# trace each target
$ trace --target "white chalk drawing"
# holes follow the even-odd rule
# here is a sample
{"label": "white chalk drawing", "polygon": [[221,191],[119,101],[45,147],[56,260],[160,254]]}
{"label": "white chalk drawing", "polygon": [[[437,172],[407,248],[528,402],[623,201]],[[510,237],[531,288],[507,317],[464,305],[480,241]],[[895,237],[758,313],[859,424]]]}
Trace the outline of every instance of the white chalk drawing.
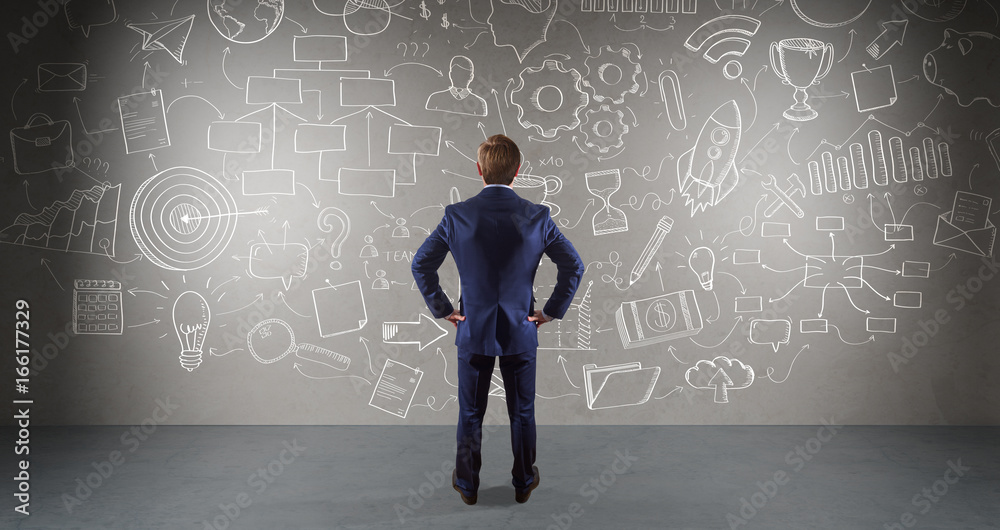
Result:
{"label": "white chalk drawing", "polygon": [[295,35],[293,39],[293,62],[314,62],[319,63],[321,68],[323,62],[346,62],[348,58],[347,36],[331,35]]}
{"label": "white chalk drawing", "polygon": [[918,291],[898,291],[894,293],[893,302],[894,307],[903,308],[918,309],[922,307],[922,292]]}
{"label": "white chalk drawing", "polygon": [[141,49],[145,51],[154,51],[161,50],[166,52],[180,64],[184,64],[183,56],[188,38],[192,29],[195,15],[189,16],[171,20],[142,23],[130,23],[125,26],[142,35]]}
{"label": "white chalk drawing", "polygon": [[67,0],[64,4],[65,13],[68,24],[71,29],[81,28],[85,38],[89,38],[90,32],[94,26],[102,26],[110,24],[118,18],[117,11],[114,0]]}
{"label": "white chalk drawing", "polygon": [[350,365],[350,359],[346,356],[318,346],[302,343],[296,344],[294,333],[290,325],[283,320],[275,318],[263,320],[255,325],[247,334],[247,347],[254,359],[263,364],[270,364],[280,360],[289,354],[294,353],[298,358],[321,364],[340,371],[345,371]]}
{"label": "white chalk drawing", "polygon": [[518,194],[538,204],[550,207],[550,217],[556,217],[561,211],[561,207],[553,201],[555,195],[561,192],[563,185],[561,178],[556,175],[549,175],[541,176],[532,174],[530,165],[526,162],[522,166],[522,172],[517,174],[511,185]]}
{"label": "white chalk drawing", "polygon": [[149,92],[142,92],[118,98],[118,109],[125,141],[126,153],[144,152],[171,146],[166,117],[166,109],[163,103],[163,95],[161,90],[153,89]]}
{"label": "white chalk drawing", "polygon": [[739,172],[734,162],[739,146],[741,134],[741,117],[739,108],[733,99],[716,108],[705,122],[692,148],[677,158],[678,181],[680,193],[685,199],[685,204],[690,206],[692,218],[699,210],[704,211],[710,206],[716,206],[734,189],[739,180]]}
{"label": "white chalk drawing", "polygon": [[696,276],[703,290],[710,291],[713,289],[713,284],[716,260],[714,253],[710,248],[702,246],[695,249],[691,252],[688,258],[688,267]]}
{"label": "white chalk drawing", "polygon": [[111,335],[122,335],[124,318],[121,282],[114,280],[84,280],[78,279],[74,281],[72,316],[75,333],[80,334]]}
{"label": "white chalk drawing", "polygon": [[626,0],[622,1],[610,0],[581,0],[581,12],[635,13],[668,14],[693,14],[697,13],[698,0]]}
{"label": "white chalk drawing", "polygon": [[890,20],[880,23],[883,30],[866,48],[867,53],[873,58],[877,60],[881,59],[893,48],[897,45],[902,45],[909,20],[905,19],[899,20]]}
{"label": "white chalk drawing", "polygon": [[791,236],[791,226],[789,223],[771,222],[760,222],[761,230],[761,237],[776,237],[787,238]]}
{"label": "white chalk drawing", "polygon": [[88,81],[88,73],[86,63],[42,63],[37,66],[37,84],[39,92],[53,92],[82,91],[86,90]]}
{"label": "white chalk drawing", "polygon": [[583,368],[587,407],[591,410],[614,408],[625,406],[640,405],[647,402],[658,379],[660,372],[660,366],[642,368],[640,361],[598,367],[594,364],[585,364]]}
{"label": "white chalk drawing", "polygon": [[204,344],[211,319],[211,310],[203,295],[194,291],[185,291],[175,299],[172,312],[173,327],[177,335],[181,350],[179,360],[182,367],[190,372],[197,368],[201,364]]}
{"label": "white chalk drawing", "polygon": [[514,50],[519,63],[523,62],[528,53],[540,44],[547,40],[547,34],[557,9],[558,0],[490,0],[492,10],[487,20],[487,24],[493,36],[494,44],[498,47],[509,47]]}
{"label": "white chalk drawing", "polygon": [[829,324],[827,319],[816,318],[818,319],[804,319],[800,320],[800,333],[828,333],[829,329]]}
{"label": "white chalk drawing", "polygon": [[414,368],[390,359],[387,359],[368,405],[405,419],[417,389],[422,379],[423,373],[419,368]]}
{"label": "white chalk drawing", "polygon": [[745,364],[737,359],[733,359],[723,356],[718,356],[711,360],[700,360],[685,372],[685,379],[692,388],[699,389],[714,390],[714,403],[729,403],[728,391],[744,389],[750,386],[754,380],[754,372],[751,366]]}
{"label": "white chalk drawing", "polygon": [[693,291],[685,290],[629,302],[623,302],[620,308],[615,312],[617,326],[624,348],[629,349],[658,343],[697,334],[702,330],[702,317]]}
{"label": "white chalk drawing", "polygon": [[470,87],[475,75],[474,63],[467,56],[457,55],[451,59],[449,66],[449,78],[450,84],[447,89],[431,93],[428,97],[425,106],[427,110],[458,114],[484,117],[488,115],[488,107],[485,99],[472,92]]}
{"label": "white chalk drawing", "polygon": [[156,174],[141,184],[132,201],[129,214],[131,232],[142,253],[153,263],[163,268],[173,270],[193,270],[209,264],[222,254],[235,232],[239,212],[230,192],[210,175],[198,169],[186,167],[174,167]]}
{"label": "white chalk drawing", "polygon": [[585,61],[588,71],[582,82],[583,86],[589,88],[592,92],[591,96],[597,103],[608,101],[609,103],[620,104],[624,102],[626,95],[638,93],[640,87],[638,75],[642,73],[642,68],[632,57],[632,51],[627,47],[623,46],[617,50],[610,45],[599,47],[597,54],[589,56]]}
{"label": "white chalk drawing", "polygon": [[937,218],[935,230],[932,241],[935,245],[985,257],[992,257],[997,228],[989,218],[992,199],[982,195],[961,191],[956,191],[952,210],[941,214]]}
{"label": "white chalk drawing", "polygon": [[866,331],[873,333],[895,333],[896,329],[897,319],[893,317],[868,317],[866,320]]}
{"label": "white chalk drawing", "polygon": [[[331,257],[334,259],[329,266],[335,270],[339,270],[342,265],[338,260],[341,256],[341,248],[343,243],[349,235],[351,226],[351,222],[348,214],[339,208],[335,207],[325,207],[319,214],[317,218],[317,223],[320,230],[327,233],[333,233],[335,226],[339,227],[337,235],[331,245]],[[334,224],[329,223],[331,218],[336,219],[338,223]],[[366,236],[366,241],[370,240],[370,236]],[[365,258],[364,253],[364,249],[361,256]],[[377,256],[377,250],[374,255]]]}
{"label": "white chalk drawing", "polygon": [[[791,0],[791,5],[796,15],[802,20],[813,26],[826,29],[845,26],[857,20],[868,10],[872,0],[843,0],[839,2],[832,3],[821,0]],[[850,15],[845,18],[845,13]]]}
{"label": "white chalk drawing", "polygon": [[928,278],[930,274],[930,263],[928,262],[904,261],[902,266],[901,273],[903,277],[907,277]]}
{"label": "white chalk drawing", "polygon": [[737,313],[757,313],[763,311],[763,302],[761,296],[744,296],[746,297],[737,296],[735,299],[735,307],[734,311]]}
{"label": "white chalk drawing", "polygon": [[585,146],[600,153],[605,154],[614,149],[622,148],[624,144],[624,135],[629,132],[629,127],[625,122],[625,113],[619,109],[612,110],[608,104],[602,104],[596,109],[587,109],[584,113],[584,118],[580,126],[580,131],[583,136],[583,142]]}
{"label": "white chalk drawing", "polygon": [[248,273],[251,277],[259,279],[281,279],[285,289],[289,289],[293,278],[305,278],[309,252],[309,247],[301,243],[281,242],[283,243],[256,243],[250,246],[248,269]]}
{"label": "white chalk drawing", "polygon": [[421,351],[426,347],[447,335],[448,331],[442,327],[435,319],[421,312],[416,322],[383,322],[383,342],[390,344],[416,344]]}
{"label": "white chalk drawing", "polygon": [[871,69],[863,69],[851,73],[853,92],[858,112],[866,112],[883,108],[893,105],[897,100],[896,84],[891,64]]}
{"label": "white chalk drawing", "polygon": [[663,216],[657,223],[651,236],[636,262],[630,274],[629,285],[630,286],[637,282],[643,275],[649,264],[658,251],[666,235],[671,231],[673,224],[673,219],[668,216]]}
{"label": "white chalk drawing", "polygon": [[[804,218],[804,211],[795,201],[790,192],[804,194],[804,186],[794,173],[789,178],[789,184],[788,191],[781,189],[773,175],[767,174],[761,182],[763,188],[776,197],[775,202],[776,206],[769,206],[770,210],[765,209],[765,217],[771,217],[781,205],[787,207],[797,218]],[[768,210],[772,214],[768,215]]]}
{"label": "white chalk drawing", "polygon": [[363,36],[372,36],[383,32],[390,25],[393,15],[408,20],[412,19],[392,10],[402,2],[391,4],[386,0],[312,0],[313,6],[323,15],[342,18],[345,28],[354,35]]}
{"label": "white chalk drawing", "polygon": [[[37,213],[20,213],[11,224],[0,230],[0,242],[4,243],[69,252],[86,253],[114,257],[121,183],[113,186],[104,182],[87,189],[74,190],[65,200],[56,201],[44,207]],[[72,224],[66,224],[65,220],[72,220]]]}
{"label": "white chalk drawing", "polygon": [[518,76],[519,83],[510,94],[511,103],[518,109],[518,122],[526,129],[532,129],[546,138],[553,138],[562,130],[574,130],[580,123],[580,114],[589,102],[589,95],[582,90],[582,76],[575,68],[564,68],[562,63],[553,59],[546,59],[539,67],[526,67]]}
{"label": "white chalk drawing", "polygon": [[225,121],[217,121],[210,124],[208,132],[207,148],[214,151],[233,153],[257,153],[261,152],[262,136],[262,124],[251,122]]}
{"label": "white chalk drawing", "polygon": [[[729,14],[717,17],[706,22],[689,35],[684,44],[685,48],[693,52],[698,52],[705,48],[701,55],[712,64],[716,64],[726,57],[743,57],[752,42],[745,37],[754,36],[760,26],[760,21],[754,18],[743,15],[733,15]],[[723,74],[727,79],[734,80],[742,74],[742,64],[735,59],[731,59],[724,65]],[[706,46],[709,41],[713,43]]]}
{"label": "white chalk drawing", "polygon": [[840,216],[817,216],[815,222],[817,231],[831,232],[838,231],[843,231],[845,228],[845,219]]}
{"label": "white chalk drawing", "polygon": [[[1000,38],[992,34],[984,32],[971,32],[965,33],[949,28],[944,31],[944,40],[937,48],[927,53],[923,61],[923,70],[925,78],[932,84],[939,86],[949,95],[954,96],[959,105],[966,107],[981,99],[994,107],[1000,106],[1000,94],[997,93],[995,81],[1000,73],[1000,67],[993,59],[1000,49]],[[961,81],[958,85],[954,85],[957,79]]]}
{"label": "white chalk drawing", "polygon": [[828,73],[834,60],[834,49],[832,44],[809,38],[791,38],[772,43],[770,54],[773,71],[781,79],[783,84],[789,85],[795,88],[794,99],[796,103],[782,113],[785,118],[793,121],[808,121],[817,117],[818,113],[806,103],[808,96],[805,89],[818,84]]}
{"label": "white chalk drawing", "polygon": [[367,313],[360,280],[316,289],[312,291],[313,303],[319,331],[321,337],[326,338],[360,330],[367,324]]}
{"label": "white chalk drawing", "polygon": [[886,153],[881,131],[873,130],[868,133],[871,163],[866,160],[866,148],[859,142],[850,143],[848,155],[835,155],[836,151],[825,150],[820,152],[820,161],[812,160],[807,163],[810,182],[810,193],[817,195],[829,193],[868,189],[871,182],[878,186],[887,186],[891,180],[898,183],[923,180],[925,176],[932,179],[951,176],[953,171],[948,145],[944,140],[935,144],[936,139],[929,137],[923,138],[919,147],[915,146],[905,147],[901,137],[895,135],[889,139],[889,149]]}
{"label": "white chalk drawing", "polygon": [[734,265],[760,264],[760,249],[737,249],[733,251],[733,256],[732,261]]}
{"label": "white chalk drawing", "polygon": [[628,227],[627,217],[623,210],[611,205],[610,198],[621,187],[621,175],[618,169],[585,173],[585,178],[588,191],[595,196],[603,200],[603,204],[593,216],[592,221],[594,236],[603,235],[627,231]]}
{"label": "white chalk drawing", "polygon": [[273,33],[284,17],[285,5],[284,0],[256,0],[241,2],[226,0],[207,0],[207,9],[209,20],[221,36],[232,42],[240,44],[249,44],[259,42]]}
{"label": "white chalk drawing", "polygon": [[780,319],[752,319],[750,322],[750,329],[748,339],[750,343],[761,345],[770,345],[776,353],[780,346],[789,343],[791,328],[791,321]]}
{"label": "white chalk drawing", "polygon": [[904,9],[917,17],[930,22],[945,22],[953,19],[963,12],[966,6],[967,0],[937,0],[935,1],[908,2],[903,4]]}
{"label": "white chalk drawing", "polygon": [[75,163],[72,135],[72,128],[69,122],[64,120],[54,121],[45,113],[36,113],[31,116],[23,127],[13,128],[9,133],[16,174],[35,174],[72,167]]}
{"label": "white chalk drawing", "polygon": [[668,69],[663,71],[659,76],[658,81],[661,99],[665,107],[668,120],[672,128],[677,131],[684,130],[687,124],[685,112],[683,94],[681,90],[680,80],[677,73],[673,70]]}

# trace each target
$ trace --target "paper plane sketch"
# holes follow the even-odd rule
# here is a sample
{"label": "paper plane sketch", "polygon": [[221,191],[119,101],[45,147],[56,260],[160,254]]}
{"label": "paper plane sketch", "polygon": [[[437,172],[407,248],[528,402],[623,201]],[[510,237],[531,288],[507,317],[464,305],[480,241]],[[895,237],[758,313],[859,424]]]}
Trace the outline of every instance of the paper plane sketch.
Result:
{"label": "paper plane sketch", "polygon": [[698,389],[715,389],[714,399],[715,403],[729,403],[728,391],[748,388],[754,382],[754,370],[737,359],[731,359],[724,356],[718,356],[711,360],[701,360],[685,372],[685,379],[691,387]]}
{"label": "paper plane sketch", "polygon": [[145,51],[152,51],[161,50],[165,51],[179,63],[184,64],[183,55],[188,37],[193,26],[194,14],[189,16],[171,20],[142,23],[130,23],[125,26],[135,31],[142,36],[141,48]]}

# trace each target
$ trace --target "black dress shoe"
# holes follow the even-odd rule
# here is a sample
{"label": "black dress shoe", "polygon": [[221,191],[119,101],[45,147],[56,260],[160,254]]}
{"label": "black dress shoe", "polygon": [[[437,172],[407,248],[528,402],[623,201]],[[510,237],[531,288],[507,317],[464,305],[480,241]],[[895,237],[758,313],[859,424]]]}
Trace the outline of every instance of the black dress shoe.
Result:
{"label": "black dress shoe", "polygon": [[526,503],[530,496],[532,491],[537,488],[540,482],[540,475],[537,466],[533,466],[534,480],[527,490],[521,493],[515,492],[515,499],[517,503]]}
{"label": "black dress shoe", "polygon": [[464,503],[468,505],[472,505],[476,504],[477,500],[477,494],[470,497],[465,494],[457,485],[456,481],[457,475],[457,471],[453,469],[452,484],[454,489],[460,493],[461,498]]}

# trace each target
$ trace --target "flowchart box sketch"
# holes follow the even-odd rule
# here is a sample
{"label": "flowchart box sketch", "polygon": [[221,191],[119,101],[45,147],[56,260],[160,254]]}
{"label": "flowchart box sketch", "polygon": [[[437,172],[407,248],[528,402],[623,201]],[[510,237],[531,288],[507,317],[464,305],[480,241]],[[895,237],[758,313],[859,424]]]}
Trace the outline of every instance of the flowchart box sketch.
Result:
{"label": "flowchart box sketch", "polygon": [[269,170],[247,170],[242,173],[243,194],[247,196],[262,195],[295,195],[295,176],[294,171],[282,169],[271,169]]}
{"label": "flowchart box sketch", "polygon": [[845,222],[843,217],[837,216],[816,216],[816,231],[842,231],[845,227]]}
{"label": "flowchart box sketch", "polygon": [[395,190],[395,170],[341,168],[338,174],[339,192],[344,195],[354,195],[380,197],[393,197]]}
{"label": "flowchart box sketch", "polygon": [[347,40],[346,36],[320,35],[305,35],[301,36],[294,36],[293,45],[293,60],[297,62],[344,62],[348,60]]}
{"label": "flowchart box sketch", "polygon": [[271,104],[276,103],[297,104],[302,102],[301,87],[301,79],[254,76],[249,76],[246,92],[246,104]]}
{"label": "flowchart box sketch", "polygon": [[800,321],[800,333],[828,333],[828,323],[827,319],[804,319]]}
{"label": "flowchart box sketch", "polygon": [[699,333],[703,326],[701,314],[693,290],[686,290],[629,302],[624,302],[616,312],[616,320],[623,346],[627,349],[654,344]]}
{"label": "flowchart box sketch", "polygon": [[588,408],[592,410],[643,404],[649,399],[660,373],[660,367],[651,367],[643,368],[639,362],[631,362],[616,365],[600,367],[594,364],[587,364],[583,366],[586,395]]}
{"label": "flowchart box sketch", "polygon": [[295,134],[295,153],[308,153],[328,151],[346,151],[346,125],[300,124],[297,128]]}
{"label": "flowchart box sketch", "polygon": [[211,123],[208,130],[208,149],[218,151],[232,153],[259,153],[261,148],[261,138],[262,124],[251,122],[220,121]]}
{"label": "flowchart box sketch", "polygon": [[361,78],[341,78],[341,106],[396,106],[394,87],[394,81],[387,79]]}
{"label": "flowchart box sketch", "polygon": [[836,287],[841,285],[846,288],[861,288],[863,280],[863,256],[806,256],[805,276],[803,286],[813,288]]}
{"label": "flowchart box sketch", "polygon": [[898,291],[894,293],[893,306],[901,308],[922,308],[922,292],[916,291]]}
{"label": "flowchart box sketch", "polygon": [[735,297],[735,312],[741,313],[762,312],[762,296],[747,296],[745,297]]}
{"label": "flowchart box sketch", "polygon": [[399,417],[405,418],[421,380],[423,373],[420,369],[411,367],[391,359],[387,359],[375,388],[369,404],[374,407]]}
{"label": "flowchart box sketch", "polygon": [[750,264],[760,264],[760,249],[736,249],[733,253],[733,264],[737,265]]}
{"label": "flowchart box sketch", "polygon": [[896,318],[888,318],[868,317],[866,321],[866,328],[868,332],[877,333],[896,333]]}
{"label": "flowchart box sketch", "polygon": [[436,127],[393,124],[389,130],[388,153],[393,154],[420,154],[434,156],[438,156],[441,136],[441,128]]}
{"label": "flowchart box sketch", "polygon": [[791,237],[791,229],[789,223],[763,222],[761,225],[761,237]]}
{"label": "flowchart box sketch", "polygon": [[885,241],[891,242],[900,241],[913,241],[914,238],[912,225],[896,224],[886,224],[884,229],[885,231]]}
{"label": "flowchart box sketch", "polygon": [[904,261],[902,268],[902,277],[911,277],[928,278],[930,270],[930,263],[926,262]]}
{"label": "flowchart box sketch", "polygon": [[360,330],[366,325],[368,319],[360,281],[356,281],[317,289],[312,291],[315,313],[320,335],[325,338]]}

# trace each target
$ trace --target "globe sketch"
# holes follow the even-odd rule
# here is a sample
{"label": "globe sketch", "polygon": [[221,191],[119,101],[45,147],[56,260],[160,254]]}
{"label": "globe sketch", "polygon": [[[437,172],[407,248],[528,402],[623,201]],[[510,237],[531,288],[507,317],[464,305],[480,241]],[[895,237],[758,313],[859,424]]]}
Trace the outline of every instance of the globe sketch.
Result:
{"label": "globe sketch", "polygon": [[216,30],[224,37],[232,42],[244,44],[259,42],[271,34],[277,27],[283,18],[284,10],[284,0],[208,0],[207,4],[209,17]]}

